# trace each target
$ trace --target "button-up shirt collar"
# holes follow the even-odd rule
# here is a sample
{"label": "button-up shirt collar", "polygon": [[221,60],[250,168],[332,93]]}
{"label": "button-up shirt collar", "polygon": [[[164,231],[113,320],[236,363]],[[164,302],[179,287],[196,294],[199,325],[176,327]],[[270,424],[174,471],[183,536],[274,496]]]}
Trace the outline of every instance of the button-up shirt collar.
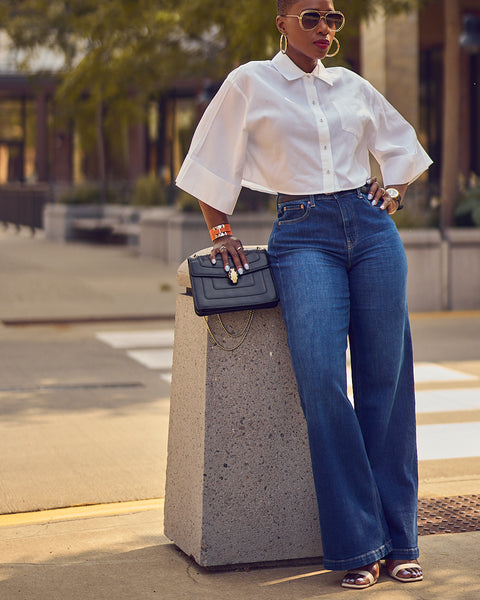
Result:
{"label": "button-up shirt collar", "polygon": [[331,73],[329,73],[321,61],[318,62],[313,72],[307,73],[298,67],[286,54],[279,53],[271,60],[274,66],[287,80],[291,81],[305,77],[314,77],[323,81],[330,85],[333,85],[333,77]]}

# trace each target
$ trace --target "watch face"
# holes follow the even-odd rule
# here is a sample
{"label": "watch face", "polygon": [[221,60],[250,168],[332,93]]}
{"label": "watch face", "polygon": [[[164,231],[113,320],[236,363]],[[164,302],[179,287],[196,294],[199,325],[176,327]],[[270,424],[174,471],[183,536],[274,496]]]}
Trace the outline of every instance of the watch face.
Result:
{"label": "watch face", "polygon": [[399,191],[393,188],[388,188],[386,191],[391,197],[396,199],[397,198],[400,196]]}

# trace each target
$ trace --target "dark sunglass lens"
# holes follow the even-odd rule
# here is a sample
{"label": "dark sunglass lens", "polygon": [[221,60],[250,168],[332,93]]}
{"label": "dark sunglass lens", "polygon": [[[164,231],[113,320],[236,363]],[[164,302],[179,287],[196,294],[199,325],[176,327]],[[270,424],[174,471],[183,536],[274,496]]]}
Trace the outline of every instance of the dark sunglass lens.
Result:
{"label": "dark sunglass lens", "polygon": [[344,18],[342,14],[334,12],[327,13],[326,20],[326,21],[329,28],[334,30],[338,30],[339,29],[343,26],[344,22]]}
{"label": "dark sunglass lens", "polygon": [[320,18],[319,14],[315,12],[305,12],[302,16],[302,26],[305,30],[309,30],[313,29],[318,26]]}

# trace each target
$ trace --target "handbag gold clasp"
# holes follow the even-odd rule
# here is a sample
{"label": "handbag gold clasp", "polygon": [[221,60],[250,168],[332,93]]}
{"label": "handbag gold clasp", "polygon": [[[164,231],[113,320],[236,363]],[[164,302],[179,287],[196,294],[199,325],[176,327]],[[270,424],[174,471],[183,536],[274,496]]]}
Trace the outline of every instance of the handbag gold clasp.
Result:
{"label": "handbag gold clasp", "polygon": [[231,268],[228,273],[228,276],[233,284],[237,284],[238,280],[239,277],[237,272],[235,269]]}

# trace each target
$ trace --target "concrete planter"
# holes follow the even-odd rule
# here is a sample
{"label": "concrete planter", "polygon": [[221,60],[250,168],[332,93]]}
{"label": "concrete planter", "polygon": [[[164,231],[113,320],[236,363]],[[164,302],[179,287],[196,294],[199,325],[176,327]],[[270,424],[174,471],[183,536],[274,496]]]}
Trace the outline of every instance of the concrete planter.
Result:
{"label": "concrete planter", "polygon": [[169,222],[177,213],[177,209],[165,207],[156,209],[142,215],[139,225],[140,229],[139,244],[139,252],[141,256],[157,258],[167,263],[169,262],[169,249],[170,243],[169,226]]}
{"label": "concrete planter", "polygon": [[444,244],[439,230],[429,229],[422,230],[400,230],[400,235],[405,248],[409,267],[408,278],[408,303],[411,311],[420,312],[439,311],[443,309],[446,302],[445,275],[446,269]]}
{"label": "concrete planter", "polygon": [[[171,266],[176,266],[200,248],[206,247],[212,244],[202,215],[195,213],[183,213],[173,209],[165,209],[156,211],[143,216],[140,222],[140,255],[159,258]],[[239,213],[230,217],[234,234],[240,238],[245,245],[265,245],[268,241],[274,218],[274,214],[267,212],[256,212],[252,213]]]}
{"label": "concrete planter", "polygon": [[[399,230],[405,248],[409,265],[408,298],[410,311],[427,312],[453,309],[457,310],[480,309],[480,229],[456,228],[448,231],[444,239],[438,229]],[[200,214],[181,213],[172,208],[155,211],[142,217],[140,225],[140,255],[155,257],[172,266],[176,266],[199,248],[209,247],[211,243],[203,218]],[[245,245],[267,245],[275,215],[268,212],[236,213],[231,217],[232,229]]]}
{"label": "concrete planter", "polygon": [[[408,292],[409,309],[414,312],[426,312],[446,310],[480,310],[480,228],[454,228],[447,231],[444,238],[437,229],[400,230],[409,265]],[[80,239],[74,226],[75,222],[89,219],[117,223],[112,230],[125,233],[129,243],[138,244],[140,256],[157,258],[170,266],[176,266],[200,248],[210,247],[211,243],[202,215],[198,213],[184,213],[173,207],[140,209],[136,207],[109,205],[75,205],[47,204],[44,213],[44,226],[47,239],[59,241]],[[267,245],[274,218],[271,212],[264,212],[238,213],[231,217],[233,231],[245,245]]]}
{"label": "concrete planter", "polygon": [[448,308],[454,310],[480,310],[480,228],[457,228],[448,230],[446,234],[446,242],[448,246]]}
{"label": "concrete planter", "polygon": [[406,250],[409,265],[408,296],[410,311],[425,312],[443,310],[480,310],[480,228],[453,228],[448,230],[443,238],[438,230],[401,230],[400,234]]}
{"label": "concrete planter", "polygon": [[102,207],[98,205],[77,205],[55,204],[47,204],[44,209],[43,222],[46,238],[53,241],[69,241],[75,239],[75,235],[73,229],[73,220],[77,218],[99,218],[103,215],[101,211]]}
{"label": "concrete planter", "polygon": [[72,205],[52,203],[46,205],[43,215],[43,222],[46,238],[55,241],[68,241],[85,239],[85,232],[93,233],[97,231],[100,235],[103,230],[104,235],[114,235],[118,237],[122,236],[130,243],[137,244],[140,230],[138,223],[143,212],[153,209],[119,205],[84,204]]}

